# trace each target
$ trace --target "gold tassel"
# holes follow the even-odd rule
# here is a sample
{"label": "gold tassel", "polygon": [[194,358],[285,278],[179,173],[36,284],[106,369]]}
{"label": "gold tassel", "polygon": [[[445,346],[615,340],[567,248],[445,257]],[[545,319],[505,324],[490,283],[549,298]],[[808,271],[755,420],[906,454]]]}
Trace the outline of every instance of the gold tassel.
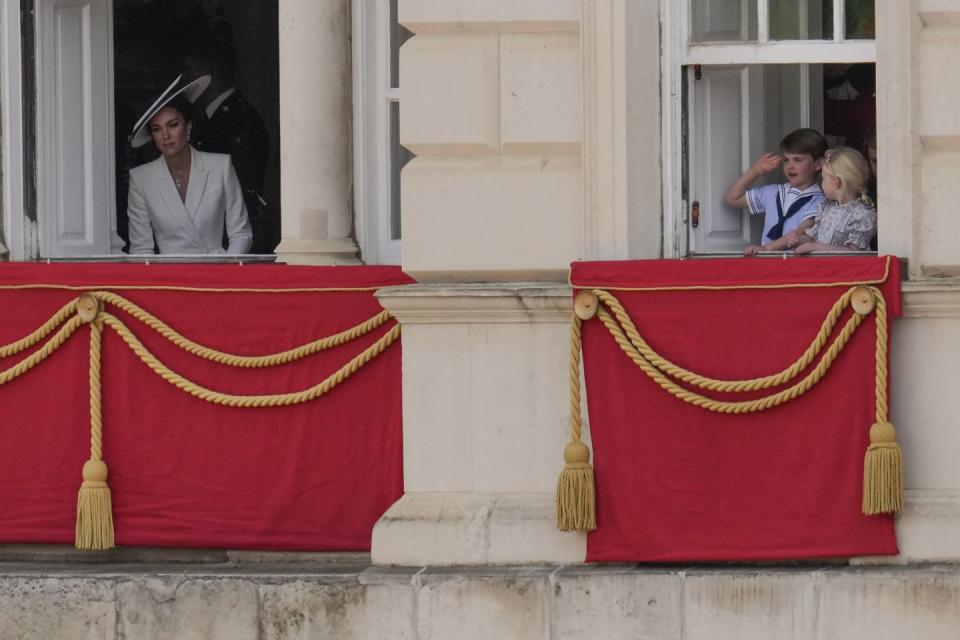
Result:
{"label": "gold tassel", "polygon": [[903,498],[903,467],[900,447],[896,442],[896,430],[890,422],[877,422],[870,428],[870,444],[865,456],[864,469],[863,513],[867,515],[896,512],[902,510]]}
{"label": "gold tassel", "polygon": [[108,472],[107,465],[101,460],[88,460],[83,466],[83,482],[78,495],[75,545],[77,549],[88,550],[106,550],[114,547],[114,534],[111,493],[107,481]]}
{"label": "gold tassel", "polygon": [[557,529],[564,531],[591,531],[596,529],[595,486],[592,466],[589,462],[590,456],[589,448],[581,442],[577,441],[567,444],[564,454],[566,464],[558,479],[556,507],[557,513]]}

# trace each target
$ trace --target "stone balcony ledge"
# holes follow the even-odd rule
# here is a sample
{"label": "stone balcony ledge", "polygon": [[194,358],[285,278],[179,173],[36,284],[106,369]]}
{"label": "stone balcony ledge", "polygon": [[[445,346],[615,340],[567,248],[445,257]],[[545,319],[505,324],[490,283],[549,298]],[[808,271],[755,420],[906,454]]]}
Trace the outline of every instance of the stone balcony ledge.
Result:
{"label": "stone balcony ledge", "polygon": [[[420,284],[382,288],[376,294],[382,305],[403,323],[423,324],[457,322],[567,322],[572,311],[571,286],[562,282],[514,282],[504,283]],[[908,318],[960,318],[960,279],[906,281],[902,283],[903,317]]]}
{"label": "stone balcony ledge", "polygon": [[769,567],[729,566],[651,567],[631,565],[537,565],[486,567],[358,567],[344,572],[302,571],[295,567],[234,573],[205,566],[166,567],[155,572],[105,572],[101,565],[76,563],[68,568],[0,563],[0,637],[59,639],[98,638],[110,640],[155,639],[291,640],[318,637],[364,639],[402,638],[471,640],[483,638],[565,640],[576,638],[680,638],[684,640],[740,638],[871,638],[955,638],[960,621],[960,566],[947,564],[918,567],[856,567],[819,564]]}
{"label": "stone balcony ledge", "polygon": [[394,315],[401,324],[435,324],[480,322],[499,323],[523,323],[527,322],[568,323],[572,312],[571,288],[566,283],[516,282],[511,283],[441,284],[419,284],[384,288],[377,291],[376,296],[382,305]]}

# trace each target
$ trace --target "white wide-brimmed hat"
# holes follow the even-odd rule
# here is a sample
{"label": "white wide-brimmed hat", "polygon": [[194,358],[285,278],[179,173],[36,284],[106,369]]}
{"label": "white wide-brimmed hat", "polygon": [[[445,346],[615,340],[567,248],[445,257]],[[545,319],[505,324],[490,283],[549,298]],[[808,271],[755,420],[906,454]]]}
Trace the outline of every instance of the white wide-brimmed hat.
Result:
{"label": "white wide-brimmed hat", "polygon": [[174,98],[181,95],[187,100],[192,103],[206,90],[211,81],[211,75],[203,75],[189,82],[184,82],[181,74],[173,82],[146,111],[137,122],[132,131],[130,143],[132,147],[137,148],[150,141],[151,137],[147,126],[150,120]]}

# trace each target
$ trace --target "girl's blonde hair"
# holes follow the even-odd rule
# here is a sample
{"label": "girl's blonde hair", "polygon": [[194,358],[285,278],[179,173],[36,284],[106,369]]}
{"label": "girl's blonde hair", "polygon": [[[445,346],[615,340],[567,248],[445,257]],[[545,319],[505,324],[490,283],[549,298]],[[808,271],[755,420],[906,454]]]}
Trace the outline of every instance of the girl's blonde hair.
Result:
{"label": "girl's blonde hair", "polygon": [[872,204],[867,195],[866,190],[871,174],[870,166],[862,154],[856,150],[848,147],[840,147],[826,151],[824,158],[823,168],[829,173],[839,178],[843,189],[853,193],[858,197]]}

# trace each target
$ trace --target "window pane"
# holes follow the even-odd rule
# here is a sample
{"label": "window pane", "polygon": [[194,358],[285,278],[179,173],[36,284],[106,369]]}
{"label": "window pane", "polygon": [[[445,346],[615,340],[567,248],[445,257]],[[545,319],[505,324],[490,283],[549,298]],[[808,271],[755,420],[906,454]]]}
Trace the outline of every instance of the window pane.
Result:
{"label": "window pane", "polygon": [[816,40],[833,38],[833,0],[769,0],[770,40]]}
{"label": "window pane", "polygon": [[395,240],[401,239],[401,213],[400,190],[400,174],[403,167],[414,155],[399,144],[399,103],[393,101],[390,105],[390,195],[391,199],[390,220],[390,239]]}
{"label": "window pane", "polygon": [[[821,97],[809,95],[804,89],[804,77],[806,69],[801,64],[777,64],[763,66],[764,72],[762,122],[764,128],[763,151],[771,150],[775,152],[779,149],[779,141],[788,133],[804,125],[804,114],[813,112],[812,103]],[[778,170],[766,175],[766,182],[780,183],[784,181],[783,175]]]}
{"label": "window pane", "polygon": [[402,44],[414,34],[398,24],[398,15],[397,10],[398,4],[398,0],[390,0],[390,87],[395,88],[399,86],[399,49]]}
{"label": "window pane", "polygon": [[875,65],[871,63],[857,63],[855,64],[829,64],[823,66],[824,72],[824,132],[831,146],[849,146],[867,155],[867,139],[876,126],[876,82]]}
{"label": "window pane", "polygon": [[874,0],[845,0],[846,12],[845,17],[846,39],[875,39],[875,27]]}
{"label": "window pane", "polygon": [[757,0],[692,0],[692,42],[742,41],[755,41],[757,37]]}

